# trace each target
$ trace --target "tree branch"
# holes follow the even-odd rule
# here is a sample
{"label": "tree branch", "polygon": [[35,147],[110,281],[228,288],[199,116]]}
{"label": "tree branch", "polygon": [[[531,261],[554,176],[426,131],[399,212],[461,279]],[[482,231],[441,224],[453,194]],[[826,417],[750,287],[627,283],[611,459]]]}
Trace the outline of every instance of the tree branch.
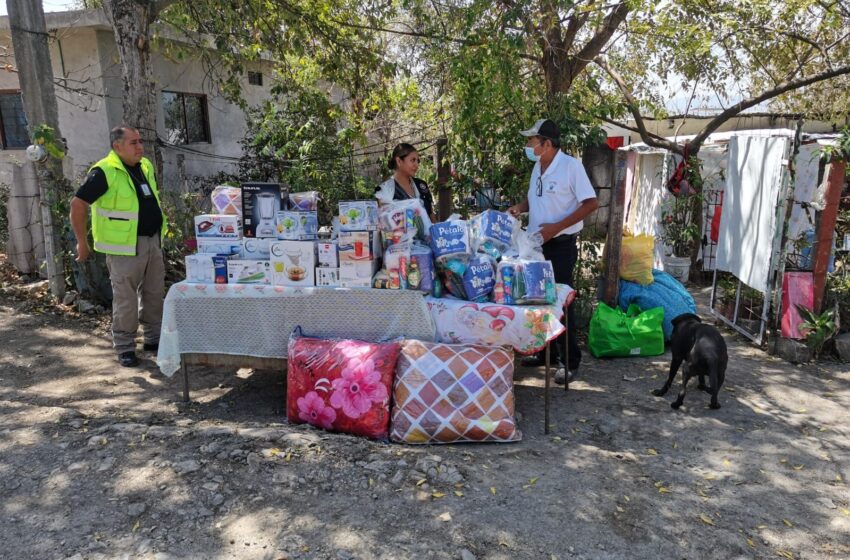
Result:
{"label": "tree branch", "polygon": [[745,110],[787,92],[843,75],[850,74],[850,64],[842,67],[830,70],[795,81],[787,81],[757,96],[749,98],[731,106],[712,119],[689,143],[690,153],[696,153],[701,145],[709,135],[719,128],[723,123]]}
{"label": "tree branch", "polygon": [[[675,143],[655,135],[649,133],[646,128],[644,121],[640,112],[639,105],[632,94],[621,75],[609,65],[607,59],[603,56],[597,56],[593,61],[598,65],[612,78],[620,90],[632,115],[642,140],[648,145],[669,150],[674,152],[681,153],[682,149]],[[624,126],[623,128],[635,130]]]}
{"label": "tree branch", "polygon": [[596,33],[585,45],[574,58],[572,65],[571,72],[572,76],[575,76],[579,73],[591,62],[597,57],[613,35],[616,30],[625,19],[630,10],[627,2],[621,2],[607,15],[603,21],[601,28]]}

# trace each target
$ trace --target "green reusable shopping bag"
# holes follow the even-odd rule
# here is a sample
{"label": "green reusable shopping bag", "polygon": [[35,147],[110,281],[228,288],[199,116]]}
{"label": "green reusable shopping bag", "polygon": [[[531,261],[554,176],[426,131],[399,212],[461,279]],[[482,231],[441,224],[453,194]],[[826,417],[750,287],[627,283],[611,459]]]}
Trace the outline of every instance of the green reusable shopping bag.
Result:
{"label": "green reusable shopping bag", "polygon": [[618,308],[614,309],[600,302],[590,321],[588,344],[592,355],[597,358],[602,357],[655,356],[664,353],[664,336],[662,326],[664,315],[664,307],[657,307],[642,312],[636,304],[632,304],[625,313]]}

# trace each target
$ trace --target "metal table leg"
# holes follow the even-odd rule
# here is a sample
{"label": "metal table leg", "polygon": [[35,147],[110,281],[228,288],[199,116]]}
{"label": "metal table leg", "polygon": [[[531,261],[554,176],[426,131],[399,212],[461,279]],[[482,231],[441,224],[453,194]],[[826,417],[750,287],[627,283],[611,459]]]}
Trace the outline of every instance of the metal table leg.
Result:
{"label": "metal table leg", "polygon": [[184,358],[181,353],[180,366],[183,377],[183,402],[190,402],[189,391],[189,386],[188,367]]}
{"label": "metal table leg", "polygon": [[544,404],[544,433],[548,435],[550,432],[550,384],[551,378],[550,349],[550,345],[548,342],[545,349],[545,381]]}
{"label": "metal table leg", "polygon": [[[569,336],[568,331],[565,340],[565,347],[564,351],[565,363],[561,365],[563,365],[565,369],[565,391],[569,390]],[[569,328],[569,326],[566,327]]]}

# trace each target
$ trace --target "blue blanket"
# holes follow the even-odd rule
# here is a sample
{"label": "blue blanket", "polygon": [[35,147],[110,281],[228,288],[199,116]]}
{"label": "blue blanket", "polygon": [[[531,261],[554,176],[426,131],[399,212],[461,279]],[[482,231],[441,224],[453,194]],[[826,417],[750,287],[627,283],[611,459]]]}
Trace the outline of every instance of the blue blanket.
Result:
{"label": "blue blanket", "polygon": [[620,279],[619,296],[619,304],[625,312],[630,304],[635,303],[643,310],[659,307],[664,307],[664,320],[662,324],[665,340],[670,340],[673,329],[672,320],[683,313],[696,313],[696,306],[693,298],[681,283],[665,272],[653,269],[654,282],[646,286]]}

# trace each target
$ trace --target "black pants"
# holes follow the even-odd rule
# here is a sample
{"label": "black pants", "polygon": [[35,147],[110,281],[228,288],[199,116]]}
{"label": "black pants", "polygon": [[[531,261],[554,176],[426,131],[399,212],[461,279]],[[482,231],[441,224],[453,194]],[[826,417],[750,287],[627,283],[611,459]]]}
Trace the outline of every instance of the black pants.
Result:
{"label": "black pants", "polygon": [[[563,235],[552,239],[543,245],[543,252],[546,259],[552,262],[556,283],[564,283],[574,287],[574,270],[578,256],[576,235]],[[569,306],[566,315],[567,332],[558,337],[553,343],[553,349],[563,365],[566,361],[565,352],[568,344],[569,351],[568,362],[568,370],[578,370],[581,360],[581,352],[577,340],[573,306]]]}

